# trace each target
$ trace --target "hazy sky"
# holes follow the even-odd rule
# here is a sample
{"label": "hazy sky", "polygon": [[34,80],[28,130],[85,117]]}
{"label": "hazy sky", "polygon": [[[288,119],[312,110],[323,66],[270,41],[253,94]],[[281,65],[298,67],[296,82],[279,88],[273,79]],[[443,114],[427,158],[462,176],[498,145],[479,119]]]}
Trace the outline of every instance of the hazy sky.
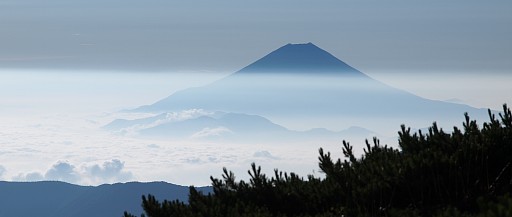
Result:
{"label": "hazy sky", "polygon": [[512,1],[504,0],[483,1],[479,0],[437,0],[421,1],[399,0],[328,0],[322,1],[300,0],[269,0],[247,1],[223,0],[216,1],[202,0],[178,1],[150,0],[146,1],[134,0],[0,0],[0,68],[29,68],[108,69],[143,71],[197,70],[218,71],[235,71],[287,43],[312,42],[362,71],[370,74],[382,71],[436,71],[509,72],[512,68]]}
{"label": "hazy sky", "polygon": [[[227,166],[242,178],[251,162],[257,162],[270,172],[275,168],[306,174],[317,168],[317,149],[321,146],[339,155],[340,142],[284,145],[190,144],[129,138],[102,131],[101,127],[118,117],[131,119],[116,111],[152,103],[180,89],[207,84],[247,65],[285,44],[312,42],[354,67],[385,83],[430,99],[461,101],[475,107],[499,108],[503,102],[512,103],[512,60],[512,0],[431,0],[425,1],[403,0],[256,0],[194,0],[182,1],[160,0],[0,0],[0,180],[14,180],[31,181],[44,179],[61,180],[83,184],[95,184],[132,180],[147,181],[162,180],[185,185],[208,185],[210,175],[219,176],[222,167]],[[169,73],[148,73],[144,72],[173,72]]]}

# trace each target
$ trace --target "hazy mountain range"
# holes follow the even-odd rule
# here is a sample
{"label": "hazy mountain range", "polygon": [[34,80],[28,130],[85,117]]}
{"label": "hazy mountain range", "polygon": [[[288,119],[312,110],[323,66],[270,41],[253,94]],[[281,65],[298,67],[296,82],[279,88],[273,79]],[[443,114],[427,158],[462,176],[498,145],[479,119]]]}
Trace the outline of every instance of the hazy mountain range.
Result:
{"label": "hazy mountain range", "polygon": [[178,140],[183,139],[190,139],[214,141],[258,142],[273,142],[310,139],[318,139],[337,140],[348,137],[370,138],[378,134],[368,129],[357,127],[351,127],[341,131],[333,131],[323,128],[316,128],[305,131],[290,130],[258,115],[250,115],[239,113],[228,113],[218,112],[207,114],[196,111],[200,115],[192,115],[195,111],[188,111],[189,115],[187,119],[175,118],[181,115],[174,113],[164,113],[156,116],[145,118],[132,120],[118,119],[105,126],[104,128],[113,132],[124,134],[137,136]]}

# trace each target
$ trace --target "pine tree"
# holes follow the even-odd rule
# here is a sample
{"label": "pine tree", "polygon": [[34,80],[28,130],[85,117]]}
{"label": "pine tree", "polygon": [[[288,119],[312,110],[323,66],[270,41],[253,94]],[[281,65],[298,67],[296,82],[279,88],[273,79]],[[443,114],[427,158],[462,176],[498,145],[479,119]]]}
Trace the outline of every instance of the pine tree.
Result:
{"label": "pine tree", "polygon": [[[234,174],[225,168],[221,179],[211,177],[213,193],[204,195],[191,186],[188,203],[177,201],[165,201],[161,203],[150,195],[142,197],[143,207],[147,217],[191,216],[325,216],[452,216],[512,216],[512,113],[505,104],[498,120],[489,110],[490,121],[480,127],[466,114],[462,129],[454,127],[452,133],[446,133],[434,123],[426,133],[421,132],[411,133],[411,129],[401,125],[398,149],[382,145],[376,137],[371,143],[367,141],[363,156],[359,158],[354,157],[353,148],[348,142],[343,141],[342,152],[346,158],[333,160],[329,152],[319,151],[319,168],[325,174],[325,178],[317,178],[311,175],[304,178],[292,173],[287,173],[275,170],[273,178],[261,173],[261,168],[253,164],[248,172],[251,178],[248,182],[236,180]],[[126,212],[124,217],[135,217]]]}

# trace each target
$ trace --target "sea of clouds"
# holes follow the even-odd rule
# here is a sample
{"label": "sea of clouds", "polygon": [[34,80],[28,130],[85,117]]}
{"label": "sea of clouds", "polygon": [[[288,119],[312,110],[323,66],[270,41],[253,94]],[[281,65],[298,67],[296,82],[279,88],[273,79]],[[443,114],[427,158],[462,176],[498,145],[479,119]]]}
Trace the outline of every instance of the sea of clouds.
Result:
{"label": "sea of clouds", "polygon": [[[175,73],[140,73],[100,72],[0,71],[0,180],[19,181],[59,180],[77,184],[86,185],[132,181],[164,181],[184,185],[210,185],[210,176],[221,177],[223,167],[233,171],[238,178],[248,178],[247,170],[254,161],[265,172],[272,175],[275,168],[285,171],[292,171],[302,175],[312,174],[322,176],[318,169],[318,149],[322,147],[333,153],[333,157],[341,157],[342,138],[335,141],[307,141],[274,144],[270,143],[238,142],[224,143],[199,140],[177,141],[162,139],[140,138],[135,135],[138,130],[164,123],[189,119],[213,113],[199,109],[170,113],[150,126],[137,126],[127,131],[133,133],[114,133],[101,128],[116,119],[126,119],[131,120],[150,117],[161,114],[133,113],[122,110],[150,104],[178,90],[189,87],[203,85],[223,77],[226,73],[201,74],[195,73],[184,73],[179,76]],[[492,97],[506,102],[508,95],[498,96],[509,90],[510,86],[503,86],[504,79],[496,79],[497,87],[493,90],[492,84],[482,87],[476,86]],[[230,134],[230,129],[221,126],[200,130],[192,136],[198,138],[217,135]],[[470,99],[471,94],[458,96],[461,91],[454,91],[455,95],[449,95],[448,91],[445,99],[456,98]],[[349,141],[361,150],[364,145],[364,139]],[[396,141],[396,135],[390,135],[389,141]],[[483,80],[489,83],[491,78],[487,78]],[[420,93],[427,88],[419,88]],[[472,89],[465,86],[463,90]],[[426,126],[415,126],[421,128]]]}

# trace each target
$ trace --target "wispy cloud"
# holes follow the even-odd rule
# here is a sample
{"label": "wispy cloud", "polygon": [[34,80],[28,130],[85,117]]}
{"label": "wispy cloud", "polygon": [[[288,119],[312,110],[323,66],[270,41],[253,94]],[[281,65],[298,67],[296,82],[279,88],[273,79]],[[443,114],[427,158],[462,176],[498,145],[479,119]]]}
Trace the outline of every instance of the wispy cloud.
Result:
{"label": "wispy cloud", "polygon": [[264,151],[258,151],[253,154],[253,157],[259,158],[266,159],[278,160],[279,158],[274,156],[268,151],[262,150]]}
{"label": "wispy cloud", "polygon": [[158,126],[163,124],[175,122],[183,121],[204,116],[208,116],[214,114],[213,112],[206,111],[202,109],[188,109],[190,110],[185,110],[178,112],[169,112],[165,113],[155,116],[146,117],[137,119],[133,119],[129,120],[132,124],[113,131],[115,133],[120,133],[124,135],[132,136],[136,136],[140,130],[142,130]]}
{"label": "wispy cloud", "polygon": [[221,127],[211,128],[205,128],[198,132],[193,134],[191,137],[194,138],[202,138],[216,136],[220,136],[227,133],[233,133],[231,130],[225,127],[219,126]]}

